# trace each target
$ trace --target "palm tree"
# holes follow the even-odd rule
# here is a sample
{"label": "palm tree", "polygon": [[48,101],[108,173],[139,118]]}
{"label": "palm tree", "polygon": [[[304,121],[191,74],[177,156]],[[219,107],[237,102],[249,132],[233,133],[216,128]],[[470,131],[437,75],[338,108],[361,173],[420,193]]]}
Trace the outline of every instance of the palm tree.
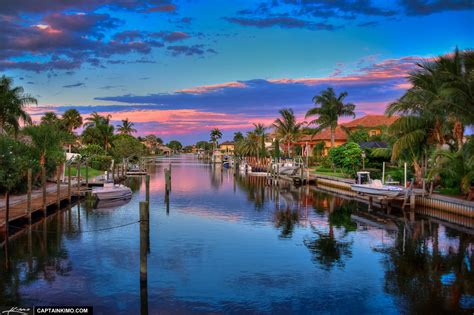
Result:
{"label": "palm tree", "polygon": [[62,118],[62,122],[64,126],[69,133],[71,133],[76,129],[81,127],[83,123],[83,121],[82,117],[79,112],[75,109],[68,109],[63,113]]}
{"label": "palm tree", "polygon": [[25,94],[22,87],[12,87],[13,80],[3,75],[0,80],[0,132],[1,134],[5,133],[7,129],[12,128],[15,134],[20,130],[20,121],[26,124],[31,124],[31,118],[27,112],[23,108],[29,104],[37,104],[37,100],[29,94]]}
{"label": "palm tree", "polygon": [[217,149],[218,140],[222,138],[222,132],[217,128],[215,128],[211,130],[210,135],[211,141],[214,145],[214,149]]}
{"label": "palm tree", "polygon": [[60,120],[59,119],[57,115],[53,112],[46,112],[41,118],[41,124],[56,125],[58,124]]}
{"label": "palm tree", "polygon": [[[254,133],[259,137],[260,137],[261,147],[259,150],[261,153],[263,158],[265,155],[265,133],[266,127],[261,123],[255,124],[254,122],[254,128],[255,126]],[[257,151],[257,160],[259,157],[259,155]]]}
{"label": "palm tree", "polygon": [[260,148],[260,137],[254,132],[248,132],[246,137],[236,143],[236,152],[242,156],[258,156]]}
{"label": "palm tree", "polygon": [[118,130],[120,134],[130,135],[137,132],[137,130],[133,128],[134,124],[128,120],[128,118],[124,119],[126,120],[122,120],[122,125],[117,125],[117,130]]}
{"label": "palm tree", "polygon": [[331,134],[331,147],[334,147],[335,143],[335,130],[338,124],[338,118],[341,116],[351,116],[355,117],[355,105],[351,103],[343,103],[344,99],[348,94],[347,92],[343,92],[336,96],[334,89],[330,87],[320,93],[320,95],[313,96],[313,102],[317,105],[321,105],[318,107],[314,107],[307,111],[305,118],[313,116],[319,116],[309,123],[317,125],[316,133],[317,132],[325,128],[330,128]]}
{"label": "palm tree", "polygon": [[278,118],[274,121],[273,126],[274,127],[278,137],[287,144],[287,152],[290,157],[291,155],[291,144],[296,138],[299,134],[301,129],[302,123],[297,123],[294,113],[292,109],[283,109],[279,111],[281,118]]}
{"label": "palm tree", "polygon": [[110,125],[110,120],[112,116],[110,114],[106,116],[102,116],[96,112],[92,112],[90,116],[86,118],[86,122],[85,126],[86,128],[83,133],[83,139],[85,143],[96,143],[102,145],[107,152],[110,146],[109,141],[113,134],[114,129],[113,125]]}

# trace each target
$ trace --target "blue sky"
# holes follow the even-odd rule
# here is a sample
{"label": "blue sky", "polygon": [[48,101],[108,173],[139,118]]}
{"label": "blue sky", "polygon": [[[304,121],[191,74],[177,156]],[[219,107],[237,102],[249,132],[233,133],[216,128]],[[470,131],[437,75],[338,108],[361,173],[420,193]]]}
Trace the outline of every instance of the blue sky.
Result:
{"label": "blue sky", "polygon": [[3,0],[0,9],[0,72],[11,77],[39,100],[40,107],[30,109],[36,117],[46,110],[61,112],[70,107],[78,108],[85,116],[93,111],[112,114],[114,120],[128,118],[135,122],[140,134],[154,133],[167,140],[176,139],[189,143],[208,138],[208,131],[216,126],[224,130],[224,138],[231,138],[235,130],[248,130],[256,121],[270,124],[280,108],[291,107],[301,117],[311,105],[311,98],[329,85],[339,91],[349,91],[348,101],[356,103],[358,115],[383,112],[386,105],[402,95],[407,86],[404,76],[416,67],[416,62],[453,51],[456,46],[462,49],[473,48],[474,7],[472,0],[409,0],[385,1],[353,0],[194,1],[150,0],[71,0],[66,2],[58,0]]}

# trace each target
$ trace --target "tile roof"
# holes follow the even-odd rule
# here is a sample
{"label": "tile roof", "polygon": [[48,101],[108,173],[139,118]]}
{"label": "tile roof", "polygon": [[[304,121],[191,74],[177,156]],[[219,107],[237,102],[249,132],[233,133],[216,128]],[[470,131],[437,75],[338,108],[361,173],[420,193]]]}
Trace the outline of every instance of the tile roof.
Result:
{"label": "tile roof", "polygon": [[[301,137],[298,141],[299,142],[309,141],[330,140],[330,136],[331,132],[330,133],[330,128],[326,128],[317,134],[313,136],[311,135],[305,135]],[[343,141],[347,140],[347,134],[339,125],[335,130],[335,140],[343,140]]]}
{"label": "tile roof", "polygon": [[382,126],[389,126],[399,118],[398,116],[393,116],[389,117],[384,115],[367,115],[362,117],[361,117],[346,123],[342,124],[346,127],[351,128],[361,126],[367,128]]}

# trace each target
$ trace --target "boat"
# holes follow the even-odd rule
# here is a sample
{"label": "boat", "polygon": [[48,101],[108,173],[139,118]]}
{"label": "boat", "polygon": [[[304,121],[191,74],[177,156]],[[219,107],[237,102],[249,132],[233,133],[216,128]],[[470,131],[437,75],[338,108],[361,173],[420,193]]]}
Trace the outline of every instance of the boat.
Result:
{"label": "boat", "polygon": [[121,206],[128,204],[130,202],[131,198],[127,198],[125,199],[120,199],[104,200],[98,201],[95,206],[95,209],[105,210],[110,209],[114,209]]}
{"label": "boat", "polygon": [[242,172],[252,172],[252,167],[248,164],[244,162],[243,163],[239,165],[239,170]]}
{"label": "boat", "polygon": [[401,187],[397,186],[387,185],[383,185],[380,180],[374,180],[370,183],[366,184],[352,184],[351,187],[352,190],[359,193],[363,193],[373,195],[385,196],[390,197],[395,197],[400,195],[404,193],[405,189]]}
{"label": "boat", "polygon": [[132,194],[132,192],[130,188],[126,186],[120,184],[116,185],[112,183],[105,183],[103,187],[100,187],[94,188],[93,187],[92,194],[96,196],[98,200],[109,200],[124,199],[131,198]]}

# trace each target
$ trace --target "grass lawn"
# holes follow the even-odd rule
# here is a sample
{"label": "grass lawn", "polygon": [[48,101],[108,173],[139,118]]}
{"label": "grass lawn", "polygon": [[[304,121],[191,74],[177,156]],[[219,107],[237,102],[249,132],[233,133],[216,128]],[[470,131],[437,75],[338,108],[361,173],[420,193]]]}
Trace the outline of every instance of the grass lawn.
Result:
{"label": "grass lawn", "polygon": [[[90,167],[88,167],[88,178],[90,179],[97,176],[105,174],[104,173],[104,171],[97,170]],[[85,166],[81,166],[80,171],[81,177],[85,177],[86,171]],[[71,170],[71,174],[72,176],[76,176],[77,172],[77,168],[76,167],[72,167]],[[66,176],[67,174],[67,169],[66,171]]]}
{"label": "grass lawn", "polygon": [[317,167],[316,167],[312,169],[312,171],[313,173],[318,175],[331,176],[341,178],[350,178],[352,177],[348,175],[343,173],[340,169],[336,169],[336,172],[334,172],[331,168]]}

